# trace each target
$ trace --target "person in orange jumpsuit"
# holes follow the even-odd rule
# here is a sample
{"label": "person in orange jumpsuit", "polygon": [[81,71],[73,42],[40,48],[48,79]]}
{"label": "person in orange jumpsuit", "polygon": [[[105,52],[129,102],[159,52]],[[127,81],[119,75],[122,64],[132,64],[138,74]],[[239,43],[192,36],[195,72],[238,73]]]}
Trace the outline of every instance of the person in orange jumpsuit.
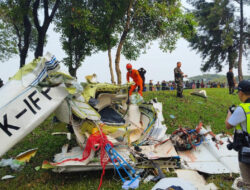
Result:
{"label": "person in orange jumpsuit", "polygon": [[127,73],[127,82],[130,82],[129,78],[130,80],[130,76],[131,77],[135,83],[134,85],[131,85],[131,87],[129,91],[129,96],[131,96],[133,91],[135,90],[138,85],[139,89],[138,93],[142,96],[144,95],[142,95],[143,87],[143,81],[138,71],[139,70],[133,69],[132,70],[132,65],[128,63],[126,66],[128,72]]}

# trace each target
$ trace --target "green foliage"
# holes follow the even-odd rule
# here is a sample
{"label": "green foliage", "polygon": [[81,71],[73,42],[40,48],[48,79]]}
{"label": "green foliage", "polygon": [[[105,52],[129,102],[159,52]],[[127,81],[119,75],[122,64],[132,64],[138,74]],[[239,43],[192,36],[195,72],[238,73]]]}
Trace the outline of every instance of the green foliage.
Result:
{"label": "green foliage", "polygon": [[[237,67],[236,58],[237,60],[239,46],[240,44],[239,19],[236,13],[237,7],[231,1],[227,0],[215,0],[211,1],[205,0],[188,0],[195,8],[191,11],[194,15],[198,23],[198,28],[197,32],[193,37],[189,39],[190,45],[193,49],[200,53],[205,63],[201,68],[202,71],[207,71],[214,67],[219,73],[222,69],[224,63],[229,64],[229,67]],[[243,41],[244,45],[244,52],[247,53],[247,50],[250,44],[249,41],[249,35],[247,35],[249,26],[245,19],[244,33],[244,37]]]}
{"label": "green foliage", "polygon": [[11,26],[7,25],[9,24],[3,23],[0,19],[0,61],[8,60],[12,55],[17,54],[18,54],[17,45],[17,41],[14,35],[13,35]]}
{"label": "green foliage", "polygon": [[119,38],[118,34],[117,36],[117,31],[119,31],[121,26],[121,21],[123,17],[124,16],[128,5],[128,1],[116,0],[101,0],[103,1],[95,0],[89,0],[88,5],[89,9],[91,12],[93,16],[93,22],[96,28],[96,44],[97,48],[103,51],[106,51],[117,45]]}
{"label": "green foliage", "polygon": [[56,16],[56,23],[57,31],[61,32],[61,38],[62,46],[68,57],[64,58],[63,61],[68,68],[71,75],[76,77],[76,70],[80,67],[82,62],[85,58],[85,57],[90,55],[95,49],[95,39],[96,29],[92,22],[94,18],[90,10],[89,10],[85,1],[73,0],[66,0],[61,3],[58,12]]}
{"label": "green foliage", "polygon": [[11,55],[15,54],[19,54],[21,64],[19,65],[25,64],[25,60],[27,55],[28,50],[34,51],[37,43],[36,39],[37,33],[34,27],[32,27],[31,22],[32,18],[30,6],[30,1],[23,0],[17,1],[10,0],[0,1],[0,20],[1,24],[0,31],[2,35],[3,39],[1,39],[1,45],[4,47],[0,49],[0,54],[6,55],[6,58],[10,58]]}
{"label": "green foliage", "polygon": [[177,41],[180,37],[189,38],[193,35],[194,31],[195,23],[192,14],[184,14],[181,8],[180,1],[177,0],[173,1],[157,1],[141,0],[134,3],[132,14],[130,30],[126,38],[122,51],[123,55],[128,59],[135,60],[139,57],[141,53],[146,53],[146,51],[150,46],[151,41],[159,39],[160,41],[160,47],[164,52],[171,51],[175,50],[175,45]]}

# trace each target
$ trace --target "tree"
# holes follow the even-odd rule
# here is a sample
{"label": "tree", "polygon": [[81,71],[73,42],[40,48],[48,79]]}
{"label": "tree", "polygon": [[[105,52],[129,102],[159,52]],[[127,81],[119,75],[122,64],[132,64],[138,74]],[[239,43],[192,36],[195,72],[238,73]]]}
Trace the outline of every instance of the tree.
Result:
{"label": "tree", "polygon": [[12,33],[12,29],[10,25],[2,22],[1,20],[0,23],[0,57],[0,61],[8,60],[13,54],[18,54],[18,51],[16,47],[17,47],[16,40],[14,35],[9,35]]}
{"label": "tree", "polygon": [[[245,29],[244,31],[246,25],[247,25],[246,21],[244,21],[243,5],[245,4],[250,4],[250,0],[244,0],[244,4],[243,4],[243,0],[235,0],[240,6],[240,21],[239,19],[240,26],[240,30],[239,45],[238,68],[238,75],[239,81],[243,80],[242,65],[242,57],[244,49],[243,47],[244,45],[244,40],[249,41],[249,31],[248,33]],[[250,46],[250,43],[247,43],[248,47]],[[250,24],[249,26],[248,24],[248,30],[249,28]]]}
{"label": "tree", "polygon": [[188,38],[194,31],[194,23],[190,14],[183,14],[181,9],[181,5],[179,0],[164,1],[160,0],[129,0],[127,5],[126,14],[123,16],[120,29],[120,37],[119,42],[117,46],[115,62],[115,66],[117,77],[118,84],[121,84],[120,58],[121,52],[127,59],[136,60],[142,52],[145,51],[149,43],[154,40],[159,39],[161,40],[160,44],[160,48],[164,51],[172,51],[175,47],[176,41],[182,36]]}
{"label": "tree", "polygon": [[[37,42],[37,46],[35,52],[35,58],[38,58],[39,56],[43,56],[43,51],[44,45],[46,38],[46,34],[50,24],[51,24],[52,21],[60,3],[60,0],[55,0],[51,1],[47,0],[34,0],[32,7],[32,9],[34,24],[37,30],[38,35]],[[38,11],[41,5],[42,8],[43,6],[44,18],[42,25],[40,25],[39,20],[39,16]],[[51,10],[50,15],[49,12],[50,8]]]}
{"label": "tree", "polygon": [[96,19],[95,20],[95,26],[97,31],[96,38],[97,36],[96,42],[96,46],[98,50],[104,51],[108,51],[109,65],[110,72],[111,78],[111,83],[115,83],[114,75],[113,71],[112,60],[111,52],[112,48],[116,45],[118,41],[118,37],[117,32],[120,26],[121,22],[122,19],[126,12],[127,6],[127,1],[117,0],[90,0],[88,5],[91,12]]}
{"label": "tree", "polygon": [[[201,53],[204,61],[205,59],[205,63],[200,70],[205,71],[212,69],[210,68],[215,68],[217,72],[221,71],[224,63],[228,63],[229,67],[238,67],[239,74],[239,79],[241,78],[242,74],[241,62],[240,53],[236,53],[240,50],[246,53],[249,46],[249,32],[247,32],[247,25],[246,21],[242,30],[244,35],[241,35],[239,30],[242,23],[239,19],[235,14],[236,10],[235,4],[232,3],[232,0],[216,0],[212,1],[200,0],[188,0],[193,5],[195,9],[192,11],[198,23],[198,32],[193,37],[189,39],[190,45],[191,47]],[[239,59],[237,64],[237,58]],[[242,49],[241,46],[242,43]]]}
{"label": "tree", "polygon": [[62,2],[56,15],[56,30],[62,33],[61,39],[62,45],[64,50],[68,56],[62,60],[68,68],[69,72],[72,76],[76,77],[77,70],[81,65],[82,61],[84,60],[86,56],[91,55],[91,53],[95,51],[95,38],[96,30],[92,23],[93,19],[92,15],[89,9],[87,9],[87,5],[85,1],[75,0],[66,0]]}
{"label": "tree", "polygon": [[2,26],[4,26],[2,31],[6,34],[3,40],[0,40],[6,42],[4,44],[7,49],[8,50],[3,52],[3,53],[9,56],[17,53],[16,48],[17,46],[20,58],[20,68],[25,65],[25,61],[28,53],[29,48],[34,49],[35,43],[34,36],[35,38],[36,34],[32,25],[30,21],[30,8],[31,0],[26,0],[14,1],[8,0],[6,1],[2,1],[0,4],[1,10],[1,14]]}

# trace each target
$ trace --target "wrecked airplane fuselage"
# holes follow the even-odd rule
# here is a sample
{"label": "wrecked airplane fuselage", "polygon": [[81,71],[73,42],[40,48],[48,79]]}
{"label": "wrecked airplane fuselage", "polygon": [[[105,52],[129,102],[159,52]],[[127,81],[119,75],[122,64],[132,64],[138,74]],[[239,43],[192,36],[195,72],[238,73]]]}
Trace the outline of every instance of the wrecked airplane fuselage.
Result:
{"label": "wrecked airplane fuselage", "polygon": [[[237,165],[237,155],[235,152],[226,150],[224,145],[216,146],[209,136],[205,137],[203,144],[195,149],[181,152],[176,152],[175,148],[166,135],[167,128],[164,124],[164,119],[162,113],[162,104],[154,100],[144,103],[139,95],[132,95],[128,101],[128,85],[115,85],[104,83],[98,83],[88,78],[87,83],[79,84],[73,77],[57,71],[59,66],[54,56],[47,54],[46,56],[38,59],[20,69],[16,75],[10,79],[8,83],[0,89],[0,93],[4,98],[0,98],[0,143],[5,146],[0,146],[0,157],[4,154],[12,147],[39,125],[52,113],[55,112],[57,118],[61,121],[68,124],[72,128],[79,146],[69,150],[67,145],[62,147],[62,152],[56,155],[52,163],[47,162],[42,166],[45,168],[52,168],[56,172],[67,172],[103,169],[100,163],[100,157],[101,151],[97,151],[91,150],[87,159],[81,160],[89,138],[98,131],[106,136],[108,141],[112,144],[117,153],[128,163],[137,168],[155,168],[156,164],[158,168],[178,168],[182,167],[209,173],[225,173],[238,172],[238,167],[229,168],[230,165]],[[106,169],[114,168],[113,164],[110,162],[106,165]],[[219,167],[211,167],[215,162]],[[78,159],[82,161],[73,161]]]}

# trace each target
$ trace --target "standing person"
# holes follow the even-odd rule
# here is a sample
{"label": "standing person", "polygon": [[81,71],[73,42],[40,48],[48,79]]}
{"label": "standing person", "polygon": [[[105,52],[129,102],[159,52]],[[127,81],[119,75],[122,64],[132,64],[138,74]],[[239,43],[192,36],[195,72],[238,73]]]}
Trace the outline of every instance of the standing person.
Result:
{"label": "standing person", "polygon": [[242,189],[250,189],[250,162],[249,157],[245,158],[246,153],[245,150],[248,149],[248,153],[249,155],[250,139],[250,85],[250,81],[244,80],[239,83],[238,88],[238,96],[241,102],[242,102],[234,111],[230,111],[233,109],[229,109],[228,112],[225,123],[227,129],[235,128],[234,135],[234,142],[229,144],[228,146],[229,150],[234,148],[237,152],[238,150],[239,166],[242,179],[242,180],[237,182],[239,183],[235,185],[239,187],[241,186]]}
{"label": "standing person", "polygon": [[149,91],[153,91],[153,84],[152,80],[150,80],[149,85]]}
{"label": "standing person", "polygon": [[177,85],[177,97],[183,98],[181,97],[183,97],[182,92],[183,94],[183,78],[186,77],[187,77],[187,75],[183,75],[185,74],[180,70],[182,69],[180,69],[182,64],[181,62],[177,62],[177,66],[174,70],[175,81]]}
{"label": "standing person", "polygon": [[167,84],[165,80],[163,80],[161,84],[163,92],[164,90],[165,92],[167,85]]}
{"label": "standing person", "polygon": [[138,91],[138,93],[142,96],[143,96],[142,92],[143,88],[143,82],[141,77],[138,71],[139,70],[133,69],[132,70],[132,66],[129,62],[126,66],[128,72],[127,73],[127,82],[130,82],[130,77],[132,78],[135,83],[134,85],[131,85],[131,87],[129,91],[129,96],[131,96],[133,91],[137,88],[135,87],[137,87],[141,88]]}
{"label": "standing person", "polygon": [[140,68],[138,71],[143,81],[143,91],[146,91],[144,90],[145,88],[145,78],[146,70],[144,68]]}
{"label": "standing person", "polygon": [[0,89],[3,85],[3,82],[1,78],[0,79]]}
{"label": "standing person", "polygon": [[197,80],[196,87],[198,90],[200,88],[200,84],[199,80]]}
{"label": "standing person", "polygon": [[202,78],[201,84],[201,88],[204,88],[205,87],[204,82],[204,80]]}
{"label": "standing person", "polygon": [[228,72],[227,73],[227,78],[229,89],[229,94],[233,94],[234,93],[235,81],[234,74],[233,73],[233,69],[234,68],[230,67]]}
{"label": "standing person", "polygon": [[196,89],[195,88],[196,85],[194,80],[193,79],[192,85],[192,89]]}
{"label": "standing person", "polygon": [[160,87],[161,87],[159,80],[156,85],[157,92],[158,91],[160,91]]}

